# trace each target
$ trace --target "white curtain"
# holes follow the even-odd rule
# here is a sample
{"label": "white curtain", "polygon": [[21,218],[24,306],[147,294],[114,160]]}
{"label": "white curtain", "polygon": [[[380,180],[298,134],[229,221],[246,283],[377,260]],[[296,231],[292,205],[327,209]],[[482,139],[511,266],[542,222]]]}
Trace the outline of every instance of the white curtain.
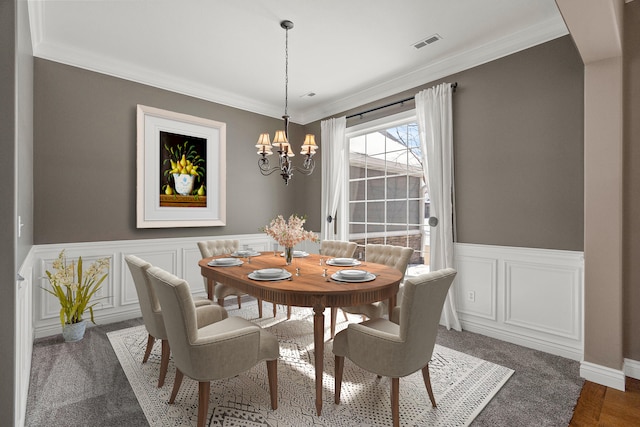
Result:
{"label": "white curtain", "polygon": [[[346,116],[328,119],[321,122],[321,139],[322,165],[321,213],[322,217],[321,240],[346,240],[346,219],[343,214],[337,215],[341,193],[345,187],[346,173],[345,161],[347,161],[346,150],[347,144],[345,135],[346,123]],[[334,231],[334,222],[336,215],[339,227]],[[332,218],[331,223],[326,219],[330,216]]]}
{"label": "white curtain", "polygon": [[[438,224],[430,228],[430,269],[433,271],[444,268],[453,268],[453,241],[454,211],[453,205],[454,195],[453,167],[452,126],[452,89],[450,83],[444,83],[432,88],[421,91],[415,97],[416,110],[425,175],[428,180],[428,184],[430,200],[430,216],[437,218]],[[450,289],[443,308],[441,323],[449,329],[462,330],[455,303],[454,283]]]}

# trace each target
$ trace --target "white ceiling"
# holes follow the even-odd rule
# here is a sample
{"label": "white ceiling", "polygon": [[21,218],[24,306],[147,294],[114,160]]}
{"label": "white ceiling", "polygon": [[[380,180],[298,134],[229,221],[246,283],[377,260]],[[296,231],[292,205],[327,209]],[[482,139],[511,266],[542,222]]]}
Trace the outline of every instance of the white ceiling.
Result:
{"label": "white ceiling", "polygon": [[[567,34],[567,30],[554,0],[321,0],[110,0],[29,0],[29,7],[34,55],[40,57],[159,87],[273,117],[281,117],[284,111],[285,31],[279,26],[282,19],[292,20],[295,26],[289,33],[289,113],[293,122],[305,124],[425,83]],[[436,33],[443,39],[420,49],[414,49],[413,44]],[[310,92],[316,93],[314,97],[303,96]]]}

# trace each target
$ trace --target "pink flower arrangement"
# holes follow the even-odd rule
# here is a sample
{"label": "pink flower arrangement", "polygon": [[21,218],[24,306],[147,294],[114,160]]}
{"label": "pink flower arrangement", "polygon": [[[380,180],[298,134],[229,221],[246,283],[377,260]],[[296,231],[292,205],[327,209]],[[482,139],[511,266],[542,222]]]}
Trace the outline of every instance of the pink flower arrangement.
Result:
{"label": "pink flower arrangement", "polygon": [[306,217],[301,217],[294,214],[289,217],[288,221],[285,221],[282,215],[279,215],[271,221],[269,225],[264,228],[264,232],[278,242],[278,244],[287,248],[292,248],[297,244],[305,240],[310,240],[316,243],[319,239],[317,234],[313,232],[304,230],[303,226],[306,221]]}

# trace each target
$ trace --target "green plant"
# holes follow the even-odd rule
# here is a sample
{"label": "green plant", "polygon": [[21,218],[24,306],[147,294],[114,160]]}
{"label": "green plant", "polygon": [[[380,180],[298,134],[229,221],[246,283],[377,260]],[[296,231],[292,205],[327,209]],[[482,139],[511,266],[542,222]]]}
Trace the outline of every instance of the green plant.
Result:
{"label": "green plant", "polygon": [[67,262],[65,252],[63,249],[53,264],[53,273],[46,269],[46,274],[52,289],[43,289],[57,298],[61,306],[60,313],[60,320],[62,325],[82,322],[84,311],[89,310],[91,322],[95,324],[93,308],[98,303],[91,300],[99,290],[101,285],[108,275],[109,258],[101,258],[92,263],[86,271],[83,270],[82,256],[78,259],[77,264],[73,261]]}

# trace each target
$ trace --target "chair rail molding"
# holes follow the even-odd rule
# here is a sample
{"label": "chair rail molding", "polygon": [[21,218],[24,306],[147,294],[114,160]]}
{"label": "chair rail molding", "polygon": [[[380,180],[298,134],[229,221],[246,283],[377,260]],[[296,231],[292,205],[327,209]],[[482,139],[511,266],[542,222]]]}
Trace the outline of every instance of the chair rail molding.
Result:
{"label": "chair rail molding", "polygon": [[583,319],[584,259],[582,252],[455,243],[454,257],[458,274],[454,286],[458,311],[463,329],[575,360],[582,360],[584,349]]}

